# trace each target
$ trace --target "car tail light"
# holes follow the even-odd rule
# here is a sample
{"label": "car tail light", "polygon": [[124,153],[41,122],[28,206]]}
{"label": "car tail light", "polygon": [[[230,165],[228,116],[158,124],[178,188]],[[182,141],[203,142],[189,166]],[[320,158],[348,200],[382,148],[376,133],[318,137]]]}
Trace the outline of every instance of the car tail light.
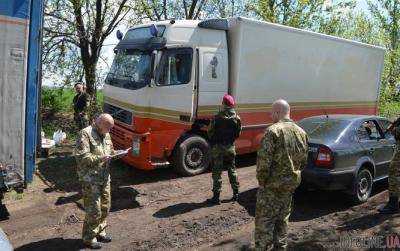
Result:
{"label": "car tail light", "polygon": [[318,152],[317,157],[315,161],[315,165],[321,167],[326,167],[330,168],[333,167],[333,154],[331,150],[327,147],[326,146],[322,146],[318,148]]}

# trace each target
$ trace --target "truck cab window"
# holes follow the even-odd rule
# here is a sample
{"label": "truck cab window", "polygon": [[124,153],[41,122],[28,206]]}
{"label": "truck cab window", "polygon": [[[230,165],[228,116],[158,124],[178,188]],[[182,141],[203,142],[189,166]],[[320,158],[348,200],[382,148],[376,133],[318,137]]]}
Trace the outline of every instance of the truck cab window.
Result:
{"label": "truck cab window", "polygon": [[191,78],[192,60],[192,49],[184,48],[186,49],[178,49],[166,50],[162,55],[159,65],[157,73],[156,81],[159,86],[164,86],[185,84],[189,83]]}

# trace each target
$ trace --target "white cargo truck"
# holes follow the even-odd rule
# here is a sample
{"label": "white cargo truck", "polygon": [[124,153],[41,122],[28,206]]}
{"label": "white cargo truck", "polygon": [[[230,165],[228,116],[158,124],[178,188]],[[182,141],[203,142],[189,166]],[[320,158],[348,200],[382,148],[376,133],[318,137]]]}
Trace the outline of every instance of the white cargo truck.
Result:
{"label": "white cargo truck", "polygon": [[296,120],[310,116],[324,114],[376,114],[381,74],[385,50],[379,47],[289,27],[239,17],[230,19],[216,19],[201,21],[167,21],[146,24],[134,27],[128,31],[115,49],[115,58],[105,83],[105,101],[104,110],[114,115],[117,124],[112,131],[113,142],[117,148],[133,147],[132,153],[123,160],[140,169],[153,169],[172,162],[176,170],[185,175],[193,175],[203,172],[209,164],[208,152],[209,148],[205,124],[219,109],[222,96],[227,92],[236,98],[236,109],[242,119],[243,133],[236,143],[237,153],[248,153],[258,149],[265,128],[271,122],[269,114],[272,102],[279,98],[287,99],[292,107],[292,117]]}

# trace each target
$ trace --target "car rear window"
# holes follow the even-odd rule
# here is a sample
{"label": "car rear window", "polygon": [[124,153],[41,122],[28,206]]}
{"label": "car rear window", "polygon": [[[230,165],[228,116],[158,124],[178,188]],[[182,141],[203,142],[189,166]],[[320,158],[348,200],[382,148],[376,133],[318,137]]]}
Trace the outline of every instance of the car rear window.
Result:
{"label": "car rear window", "polygon": [[337,140],[340,135],[344,130],[350,123],[350,121],[341,119],[321,118],[311,118],[307,119],[304,119],[298,122],[298,125],[303,128],[311,139],[316,139],[333,140],[333,141]]}

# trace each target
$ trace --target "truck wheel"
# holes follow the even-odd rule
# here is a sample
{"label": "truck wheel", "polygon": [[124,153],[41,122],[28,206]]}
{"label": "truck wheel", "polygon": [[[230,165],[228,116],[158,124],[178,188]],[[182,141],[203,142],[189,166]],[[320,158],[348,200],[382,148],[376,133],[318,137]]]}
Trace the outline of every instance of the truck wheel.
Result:
{"label": "truck wheel", "polygon": [[356,176],[354,182],[353,201],[358,204],[366,202],[370,196],[372,189],[373,180],[371,172],[368,169],[364,168],[360,170],[359,171]]}
{"label": "truck wheel", "polygon": [[197,135],[193,135],[189,136],[179,143],[174,154],[174,169],[179,173],[185,176],[193,176],[205,172],[209,165],[210,161],[209,151],[210,148],[208,143],[205,139]]}

